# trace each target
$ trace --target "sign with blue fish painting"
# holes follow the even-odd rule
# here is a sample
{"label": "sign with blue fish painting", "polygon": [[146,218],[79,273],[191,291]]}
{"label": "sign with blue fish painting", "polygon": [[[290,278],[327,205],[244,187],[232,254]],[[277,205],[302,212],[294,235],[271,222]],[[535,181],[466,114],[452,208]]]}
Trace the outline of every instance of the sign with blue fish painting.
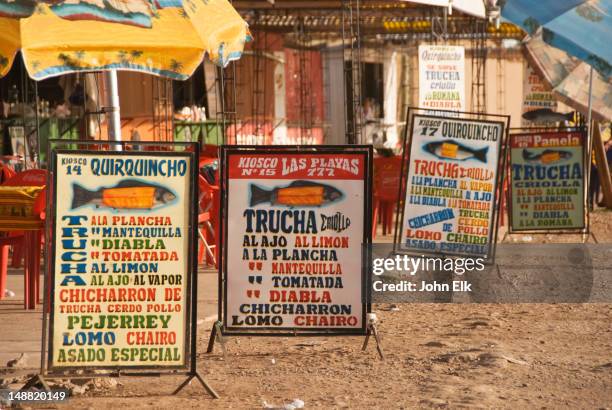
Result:
{"label": "sign with blue fish painting", "polygon": [[515,134],[510,136],[510,200],[509,215],[511,231],[516,232],[536,231],[540,232],[582,230],[586,229],[585,160],[585,134],[580,131],[563,132],[550,131],[548,132]]}
{"label": "sign with blue fish painting", "polygon": [[505,130],[505,122],[449,118],[430,115],[413,115],[410,131],[409,147],[405,153],[408,158],[404,167],[407,171],[405,204],[401,226],[400,250],[447,255],[469,255],[485,257],[491,256],[496,228],[496,208],[500,153]]}

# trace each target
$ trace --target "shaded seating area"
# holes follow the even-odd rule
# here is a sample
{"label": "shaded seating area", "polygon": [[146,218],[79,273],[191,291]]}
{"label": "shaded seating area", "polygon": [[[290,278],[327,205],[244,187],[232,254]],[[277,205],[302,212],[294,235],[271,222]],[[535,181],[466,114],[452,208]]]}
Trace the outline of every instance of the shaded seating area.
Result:
{"label": "shaded seating area", "polygon": [[24,261],[24,308],[33,310],[40,298],[39,289],[41,258],[41,249],[44,237],[44,225],[46,202],[46,193],[47,171],[35,169],[18,173],[9,178],[0,185],[0,230],[3,236],[0,237],[0,300],[5,296],[8,270],[9,249],[13,247],[13,257],[12,266],[17,267],[22,254]]}

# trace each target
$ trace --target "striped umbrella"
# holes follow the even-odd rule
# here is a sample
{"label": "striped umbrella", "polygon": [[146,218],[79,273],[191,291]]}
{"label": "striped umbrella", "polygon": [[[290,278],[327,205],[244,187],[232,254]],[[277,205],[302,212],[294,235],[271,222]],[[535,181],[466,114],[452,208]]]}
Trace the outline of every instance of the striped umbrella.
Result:
{"label": "striped umbrella", "polygon": [[116,70],[140,71],[183,81],[190,77],[202,60],[205,54],[212,60],[222,66],[240,57],[245,43],[250,37],[246,23],[227,0],[0,0],[0,78],[9,71],[17,51],[21,51],[27,71],[32,79],[39,80],[67,73],[97,71],[106,71],[109,89],[111,117],[109,123],[109,140],[120,140],[120,131],[116,83]]}
{"label": "striped umbrella", "polygon": [[612,0],[499,0],[498,3],[501,8],[501,16],[520,26],[533,36],[539,30],[545,42],[568,53],[588,63],[605,77],[612,75],[612,48],[609,43],[612,38]]}
{"label": "striped umbrella", "polygon": [[570,56],[566,53],[545,43],[540,34],[525,43],[525,53],[531,64],[549,86],[556,98],[580,112],[587,114],[590,100],[593,119],[597,121],[612,121],[612,80],[604,78],[601,74],[595,71],[592,78],[591,96],[589,100],[590,67],[588,64]]}
{"label": "striped umbrella", "polygon": [[240,56],[248,33],[247,25],[226,0],[52,0],[44,1],[22,0],[0,0],[0,77],[7,73],[17,51],[21,50],[28,72],[33,79],[38,80],[69,72],[115,69],[136,70],[180,80],[187,79],[201,62],[205,53],[213,60],[223,65]]}

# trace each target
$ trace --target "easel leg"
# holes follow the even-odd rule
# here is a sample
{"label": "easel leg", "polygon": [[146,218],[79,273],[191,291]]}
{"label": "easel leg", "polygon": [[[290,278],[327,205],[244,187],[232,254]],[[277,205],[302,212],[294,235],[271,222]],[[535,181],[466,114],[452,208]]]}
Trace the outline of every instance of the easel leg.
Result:
{"label": "easel leg", "polygon": [[365,351],[368,345],[369,341],[369,340],[371,333],[370,327],[367,328],[367,329],[365,338],[364,343],[362,347],[362,351]]}
{"label": "easel leg", "polygon": [[224,358],[226,356],[226,352],[225,341],[222,335],[222,331],[221,322],[216,321],[213,326],[208,344],[207,353],[212,353],[214,348],[215,341],[217,341],[221,346]]}
{"label": "easel leg", "polygon": [[373,334],[376,341],[378,354],[381,360],[384,360],[384,355],[380,338],[376,327],[374,323],[370,323],[368,326],[364,343],[362,347],[362,351],[365,351],[367,347],[369,340],[370,336]]}
{"label": "easel leg", "polygon": [[220,397],[215,391],[205,380],[198,372],[193,373],[189,375],[189,376],[172,394],[173,396],[177,394],[184,388],[191,383],[191,382],[195,377],[205,389],[213,398],[217,399]]}
{"label": "easel leg", "polygon": [[198,380],[207,391],[213,398],[217,399],[220,397],[219,396],[216,392],[206,381],[203,377],[201,377],[199,373],[196,373],[196,377]]}

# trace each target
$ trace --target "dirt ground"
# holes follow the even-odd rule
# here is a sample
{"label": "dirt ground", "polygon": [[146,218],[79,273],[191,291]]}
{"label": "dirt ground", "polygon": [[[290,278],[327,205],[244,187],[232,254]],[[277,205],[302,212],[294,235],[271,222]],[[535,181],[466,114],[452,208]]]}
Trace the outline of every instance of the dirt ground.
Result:
{"label": "dirt ground", "polygon": [[[213,401],[195,381],[177,396],[169,395],[181,381],[183,377],[142,378],[120,377],[117,388],[92,390],[56,408],[85,409],[124,409],[143,408],[166,409],[244,409],[281,408],[297,399],[303,400],[307,409],[509,408],[567,408],[612,409],[612,304],[400,304],[397,309],[387,305],[374,305],[386,360],[379,360],[374,340],[362,351],[363,337],[274,338],[235,337],[227,339],[227,356],[223,356],[218,344],[213,354],[204,354],[213,318],[203,318],[198,330],[198,365],[201,373],[222,398]],[[598,211],[592,214],[591,225],[598,243],[612,243],[612,212]],[[580,238],[513,235],[505,241],[562,241],[579,242]],[[0,347],[3,343],[0,323]],[[207,300],[213,307],[215,300]]]}
{"label": "dirt ground", "polygon": [[[123,380],[124,385],[109,393],[110,397],[89,397],[73,399],[69,408],[224,408],[247,409],[263,408],[266,404],[280,407],[298,398],[305,402],[305,408],[404,409],[417,408],[578,408],[602,409],[612,407],[612,305],[442,305],[424,304],[399,307],[401,311],[389,311],[387,306],[376,306],[386,360],[379,360],[374,343],[361,352],[362,338],[233,338],[228,341],[226,359],[217,348],[213,355],[200,354],[198,363],[205,377],[221,396],[217,401],[209,398],[200,386],[192,385],[177,397],[159,395],[172,390],[179,378]],[[204,349],[205,338],[201,336],[201,344]]]}

